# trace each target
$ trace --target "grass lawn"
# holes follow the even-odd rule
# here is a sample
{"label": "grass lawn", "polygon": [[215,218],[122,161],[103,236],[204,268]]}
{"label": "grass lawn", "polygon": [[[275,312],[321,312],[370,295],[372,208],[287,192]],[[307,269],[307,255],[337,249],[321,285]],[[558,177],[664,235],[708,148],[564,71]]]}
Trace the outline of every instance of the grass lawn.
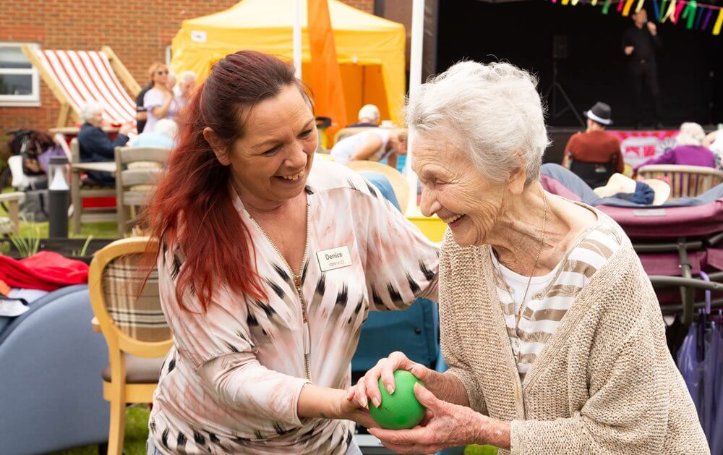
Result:
{"label": "grass lawn", "polygon": [[[150,411],[148,407],[143,405],[134,405],[126,408],[126,422],[124,448],[126,455],[146,455],[146,441],[148,437],[148,431],[147,424]],[[98,455],[98,449],[96,445],[82,447],[55,452],[51,455]]]}

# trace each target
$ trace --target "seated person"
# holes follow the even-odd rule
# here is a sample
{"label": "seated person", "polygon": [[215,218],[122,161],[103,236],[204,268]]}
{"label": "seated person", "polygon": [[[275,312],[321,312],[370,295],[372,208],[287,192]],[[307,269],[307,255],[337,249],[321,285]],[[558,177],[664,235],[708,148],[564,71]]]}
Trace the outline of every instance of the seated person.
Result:
{"label": "seated person", "polygon": [[717,167],[723,171],[723,129],[718,129],[708,134],[705,139],[703,145],[711,150],[714,154],[716,158]]}
{"label": "seated person", "polygon": [[356,160],[363,160],[380,161],[386,158],[389,166],[396,168],[397,162],[397,156],[406,154],[406,131],[401,129],[387,129],[379,128],[362,132],[345,138],[336,143],[331,150],[331,154],[336,162],[343,164]]}
{"label": "seated person", "polygon": [[[114,147],[125,145],[129,139],[128,134],[133,126],[129,123],[122,125],[115,140],[111,140],[102,128],[103,120],[103,106],[97,102],[93,101],[86,104],[81,110],[81,117],[84,122],[77,136],[81,162],[101,162],[114,161]],[[91,171],[86,173],[95,184],[111,186],[116,183],[112,173]]]}
{"label": "seated person", "polygon": [[615,136],[606,131],[606,127],[612,123],[610,106],[599,101],[589,110],[584,113],[588,119],[586,131],[575,133],[569,140],[564,150],[563,166],[568,168],[578,175],[591,187],[603,186],[614,172],[622,173],[624,168],[624,161],[621,151],[621,144]]}
{"label": "seated person", "polygon": [[350,127],[375,127],[379,126],[380,120],[380,112],[377,106],[373,104],[366,104],[359,110],[358,115],[358,121],[347,126]]}
{"label": "seated person", "polygon": [[692,122],[686,122],[681,125],[679,133],[676,139],[677,145],[659,156],[647,160],[634,167],[634,172],[643,166],[657,164],[672,164],[698,166],[716,168],[716,160],[715,156],[711,150],[702,145],[705,138],[705,133],[703,129],[699,124]]}
{"label": "seated person", "polygon": [[133,147],[155,147],[172,149],[175,145],[176,135],[177,137],[178,127],[175,121],[168,119],[159,119],[153,131],[147,131],[139,135],[128,144]]}
{"label": "seated person", "polygon": [[196,75],[193,71],[187,70],[180,74],[178,82],[173,89],[175,100],[179,107],[179,109],[183,108],[189,102],[194,89],[196,85]]}

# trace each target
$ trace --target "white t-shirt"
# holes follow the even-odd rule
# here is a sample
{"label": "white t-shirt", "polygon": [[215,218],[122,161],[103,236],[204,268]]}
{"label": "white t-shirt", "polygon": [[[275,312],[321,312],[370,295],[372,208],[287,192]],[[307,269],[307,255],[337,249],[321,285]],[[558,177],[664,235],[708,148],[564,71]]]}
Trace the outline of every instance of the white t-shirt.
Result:
{"label": "white t-shirt", "polygon": [[[144,94],[144,106],[147,110],[147,119],[144,131],[153,132],[159,118],[154,115],[152,111],[154,107],[158,107],[163,105],[165,100],[166,94],[160,90],[155,88],[153,88]],[[170,105],[167,113],[164,118],[173,119],[179,109],[178,102],[174,99]]]}
{"label": "white t-shirt", "polygon": [[368,160],[378,161],[385,157],[385,153],[390,134],[389,130],[379,129],[374,129],[361,132],[343,139],[335,144],[330,153],[338,163],[345,164],[349,162],[354,154],[365,144],[371,135],[375,135],[381,138],[382,144]]}

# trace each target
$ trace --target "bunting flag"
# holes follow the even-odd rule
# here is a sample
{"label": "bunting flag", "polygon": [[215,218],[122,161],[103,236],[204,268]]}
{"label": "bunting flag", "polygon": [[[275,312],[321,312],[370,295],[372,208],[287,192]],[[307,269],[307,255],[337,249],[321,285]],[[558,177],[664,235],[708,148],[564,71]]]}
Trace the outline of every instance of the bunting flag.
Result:
{"label": "bunting flag", "polygon": [[713,30],[713,35],[719,35],[721,30],[721,28],[723,25],[723,9],[719,9],[719,13],[715,24]]}
{"label": "bunting flag", "polygon": [[307,18],[308,23],[307,28],[310,42],[311,64],[311,73],[310,82],[315,101],[315,116],[326,116],[331,118],[334,126],[342,127],[347,124],[345,100],[340,68],[338,63],[333,33],[328,6],[328,0],[308,0]]}
{"label": "bunting flag", "polygon": [[[720,35],[723,24],[723,7],[709,4],[702,4],[695,0],[651,0],[653,12],[652,19],[662,24],[668,20],[673,24],[678,25],[682,23],[689,30],[709,31],[709,24],[714,23],[711,32],[714,36]],[[645,0],[613,0],[618,4],[614,7],[622,16],[629,16],[631,11],[637,12],[644,8]],[[580,3],[598,6],[598,0],[560,0],[560,4],[574,6]],[[604,0],[601,10],[602,14],[608,15],[612,0]],[[559,0],[549,0],[556,4]]]}

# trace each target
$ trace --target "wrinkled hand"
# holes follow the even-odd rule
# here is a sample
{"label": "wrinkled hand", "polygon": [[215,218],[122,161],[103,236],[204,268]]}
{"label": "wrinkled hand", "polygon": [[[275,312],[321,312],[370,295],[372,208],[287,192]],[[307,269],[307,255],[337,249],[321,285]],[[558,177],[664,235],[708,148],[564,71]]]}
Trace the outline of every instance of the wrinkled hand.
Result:
{"label": "wrinkled hand", "polygon": [[625,46],[624,51],[625,55],[631,55],[634,50],[634,46]]}
{"label": "wrinkled hand", "polygon": [[483,442],[480,430],[490,419],[466,407],[452,404],[439,400],[429,390],[416,383],[414,390],[418,401],[427,408],[427,414],[421,425],[409,430],[387,430],[379,428],[373,428],[368,431],[381,440],[386,447],[398,453],[434,453],[448,447],[460,446],[466,444]]}
{"label": "wrinkled hand", "polygon": [[407,358],[406,355],[400,352],[394,352],[388,357],[382,359],[359,380],[356,386],[352,387],[348,392],[347,399],[362,408],[368,408],[368,402],[371,401],[373,405],[378,407],[381,402],[381,395],[378,383],[380,377],[390,395],[394,391],[395,383],[393,374],[395,370],[402,369],[410,372],[429,387],[429,381],[434,382],[434,377],[437,373]]}

